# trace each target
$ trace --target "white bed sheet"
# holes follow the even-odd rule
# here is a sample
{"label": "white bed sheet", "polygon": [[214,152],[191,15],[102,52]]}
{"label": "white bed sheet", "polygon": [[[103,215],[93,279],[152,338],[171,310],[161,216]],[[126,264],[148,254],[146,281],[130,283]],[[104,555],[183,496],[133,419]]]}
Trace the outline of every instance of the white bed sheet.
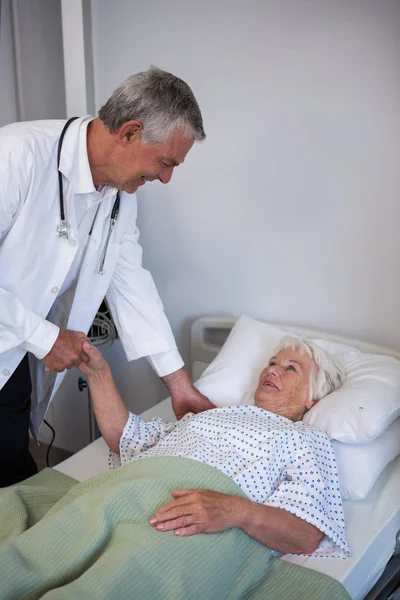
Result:
{"label": "white bed sheet", "polygon": [[[346,560],[309,558],[286,555],[281,559],[322,572],[338,580],[346,589],[353,600],[362,600],[381,575],[394,550],[397,534],[400,529],[400,456],[384,469],[384,471],[367,497],[363,500],[344,502],[344,509],[348,539],[352,552],[352,558]],[[103,439],[99,439],[54,468],[81,481],[108,472],[108,448]],[[140,415],[146,420],[159,416],[174,420],[170,400],[168,399]]]}

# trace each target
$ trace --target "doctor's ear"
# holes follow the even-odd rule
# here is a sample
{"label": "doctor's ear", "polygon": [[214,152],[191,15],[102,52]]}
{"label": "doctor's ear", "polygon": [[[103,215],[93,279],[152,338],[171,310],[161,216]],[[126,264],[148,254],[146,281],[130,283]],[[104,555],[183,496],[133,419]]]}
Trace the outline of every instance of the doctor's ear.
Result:
{"label": "doctor's ear", "polygon": [[126,122],[121,126],[117,132],[118,137],[122,145],[127,145],[132,143],[140,139],[142,132],[143,128],[143,124],[139,121],[135,120],[131,120]]}

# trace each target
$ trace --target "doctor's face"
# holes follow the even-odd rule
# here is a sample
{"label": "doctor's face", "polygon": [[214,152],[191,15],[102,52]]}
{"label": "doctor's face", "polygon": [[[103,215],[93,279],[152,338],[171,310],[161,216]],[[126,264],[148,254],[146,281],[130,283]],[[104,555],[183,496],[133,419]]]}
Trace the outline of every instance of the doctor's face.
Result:
{"label": "doctor's face", "polygon": [[314,403],[309,399],[310,393],[310,379],[313,369],[317,368],[313,360],[299,351],[289,348],[281,350],[276,356],[271,358],[268,365],[261,373],[258,386],[254,396],[255,404],[261,408],[293,420],[300,420],[306,411]]}
{"label": "doctor's face", "polygon": [[138,129],[129,136],[129,132],[124,144],[120,147],[114,161],[114,167],[112,176],[113,180],[112,185],[118,189],[129,193],[133,193],[148,181],[158,180],[165,184],[170,181],[175,167],[183,163],[187,154],[193,145],[195,139],[185,137],[181,131],[177,130],[169,141],[153,144],[142,141],[142,129]]}

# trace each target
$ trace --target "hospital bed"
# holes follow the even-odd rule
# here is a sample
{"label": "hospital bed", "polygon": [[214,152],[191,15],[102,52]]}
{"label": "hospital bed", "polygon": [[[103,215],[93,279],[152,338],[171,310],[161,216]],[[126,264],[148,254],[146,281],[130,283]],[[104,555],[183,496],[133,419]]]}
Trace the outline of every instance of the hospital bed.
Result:
{"label": "hospital bed", "polygon": [[[400,583],[400,455],[384,469],[384,470],[367,497],[362,500],[344,500],[344,508],[347,535],[353,556],[348,560],[312,558],[288,555],[283,555],[282,559],[326,574],[338,580],[345,588],[353,600],[400,600],[400,592],[393,591]],[[221,348],[236,320],[216,317],[206,317],[195,320],[191,329],[191,372],[194,382],[199,377]],[[108,448],[103,439],[99,438],[88,446],[54,468],[80,481],[108,472]],[[356,347],[365,352],[391,355],[400,358],[400,353],[396,354],[385,348],[313,330],[290,326],[279,325],[280,329],[285,329],[303,336],[313,338],[322,338]],[[157,416],[174,420],[170,399],[167,399],[140,415],[147,420]]]}

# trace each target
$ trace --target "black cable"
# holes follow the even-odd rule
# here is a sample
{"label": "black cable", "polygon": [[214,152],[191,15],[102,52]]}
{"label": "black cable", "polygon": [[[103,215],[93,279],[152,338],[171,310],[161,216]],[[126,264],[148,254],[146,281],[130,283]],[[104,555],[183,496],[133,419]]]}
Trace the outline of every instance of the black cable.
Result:
{"label": "black cable", "polygon": [[53,427],[45,420],[44,419],[44,423],[51,429],[52,433],[52,437],[49,445],[48,446],[46,456],[46,466],[49,467],[50,467],[49,460],[49,454],[53,443],[55,438],[55,431]]}

